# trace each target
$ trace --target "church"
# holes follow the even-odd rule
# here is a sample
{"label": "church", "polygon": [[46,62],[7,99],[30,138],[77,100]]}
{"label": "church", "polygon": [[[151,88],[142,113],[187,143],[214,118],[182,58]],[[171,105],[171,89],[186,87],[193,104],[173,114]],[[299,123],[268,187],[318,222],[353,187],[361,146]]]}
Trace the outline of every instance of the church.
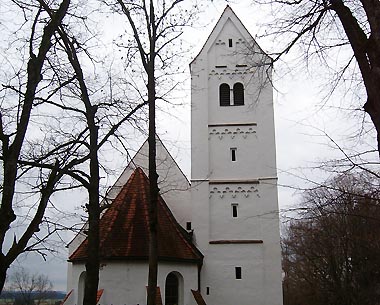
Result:
{"label": "church", "polygon": [[[200,52],[190,64],[191,80],[191,181],[189,182],[162,142],[157,137],[157,159],[160,193],[158,204],[158,252],[159,258],[158,273],[157,304],[172,305],[282,305],[280,234],[279,227],[273,97],[271,78],[272,61],[258,45],[231,8],[227,6]],[[146,303],[148,272],[148,146],[145,142],[126,168],[108,194],[109,208],[103,213],[100,223],[100,247],[101,265],[98,296],[98,305],[141,305]],[[82,305],[84,288],[87,245],[86,236],[82,231],[69,243],[68,274],[68,295],[64,301],[64,305]]]}

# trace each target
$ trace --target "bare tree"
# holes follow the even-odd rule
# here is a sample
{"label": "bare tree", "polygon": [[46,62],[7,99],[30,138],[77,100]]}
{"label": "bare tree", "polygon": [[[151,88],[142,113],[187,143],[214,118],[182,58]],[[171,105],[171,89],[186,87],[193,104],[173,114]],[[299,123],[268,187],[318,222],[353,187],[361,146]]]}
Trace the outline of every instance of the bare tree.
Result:
{"label": "bare tree", "polygon": [[380,252],[379,234],[380,214],[380,197],[378,180],[364,171],[351,175],[340,175],[326,182],[325,185],[306,192],[300,205],[301,218],[290,223],[282,241],[283,248],[284,294],[284,304],[288,305],[303,304],[317,305],[322,304],[379,304],[380,262],[379,256]]}
{"label": "bare tree", "polygon": [[[102,70],[102,61],[96,61],[86,45],[96,37],[91,31],[82,32],[81,25],[88,29],[86,11],[80,11],[80,1],[70,6],[70,1],[62,1],[61,5],[51,6],[49,1],[37,0],[32,3],[21,1],[11,1],[25,18],[17,32],[22,34],[30,30],[30,37],[26,37],[27,44],[20,44],[18,51],[28,50],[30,58],[25,69],[22,56],[16,58],[19,62],[11,64],[21,66],[3,87],[3,101],[1,105],[1,113],[0,138],[2,142],[2,152],[1,159],[4,170],[0,216],[0,233],[2,254],[0,256],[0,290],[2,290],[8,268],[21,253],[33,250],[43,254],[46,249],[42,244],[53,232],[48,229],[46,235],[42,237],[37,233],[44,231],[41,227],[51,195],[56,192],[74,188],[84,187],[87,191],[89,200],[86,206],[89,217],[89,233],[90,247],[87,268],[89,292],[85,304],[96,304],[96,299],[99,263],[98,240],[100,205],[100,174],[107,171],[100,158],[101,150],[109,145],[111,136],[123,142],[123,136],[118,133],[121,126],[129,121],[136,125],[138,111],[147,103],[143,100],[127,101],[125,88],[115,93],[114,88],[123,86],[119,83],[114,86],[109,79],[95,79],[83,62],[87,60]],[[13,243],[8,251],[4,254],[6,235],[14,232],[11,226],[16,219],[15,209],[20,209],[20,216],[27,228],[18,240],[15,233]],[[36,206],[33,202],[24,209],[15,196],[15,188],[24,184],[23,193],[40,195]],[[68,11],[71,22],[63,22],[63,18]],[[58,224],[47,223],[53,226]]]}
{"label": "bare tree", "polygon": [[[321,64],[330,65],[329,55],[333,58],[342,57],[344,53],[349,52],[345,62],[339,62],[340,67],[335,67],[334,78],[331,82],[333,91],[342,82],[348,83],[356,93],[362,89],[366,98],[363,108],[370,117],[377,134],[377,147],[380,152],[380,99],[377,93],[380,83],[380,2],[375,0],[362,0],[358,1],[344,0],[290,1],[274,0],[253,0],[254,3],[271,5],[275,15],[275,20],[267,29],[267,34],[275,35],[277,43],[280,35],[286,42],[285,47],[273,54],[275,62],[297,46],[303,51],[302,56],[306,60],[317,57]],[[363,102],[356,97],[356,109]],[[359,73],[355,74],[355,64],[359,69]]]}
{"label": "bare tree", "polygon": [[26,269],[22,268],[21,269],[12,273],[9,280],[9,284],[8,289],[13,293],[15,300],[15,304],[39,305],[42,301],[51,297],[52,293],[53,284],[46,275],[36,274],[30,274]]}
{"label": "bare tree", "polygon": [[33,109],[36,105],[35,100],[39,90],[47,60],[54,42],[54,35],[65,16],[71,0],[64,0],[55,4],[53,9],[54,13],[48,17],[44,14],[37,2],[26,4],[22,1],[14,1],[15,5],[20,8],[25,18],[24,24],[30,25],[30,34],[26,50],[28,55],[26,66],[15,73],[14,79],[19,80],[18,86],[3,83],[3,91],[10,91],[17,94],[16,102],[11,95],[3,95],[3,100],[0,111],[0,124],[1,158],[3,170],[3,176],[1,190],[0,225],[0,292],[3,288],[7,270],[20,254],[32,248],[28,243],[39,229],[49,198],[54,191],[55,186],[62,176],[58,171],[58,167],[61,165],[59,159],[55,162],[46,175],[46,179],[38,187],[40,191],[40,197],[33,215],[18,241],[15,237],[11,246],[7,251],[5,245],[5,239],[12,223],[16,220],[15,207],[15,191],[17,182],[21,175],[19,165]]}

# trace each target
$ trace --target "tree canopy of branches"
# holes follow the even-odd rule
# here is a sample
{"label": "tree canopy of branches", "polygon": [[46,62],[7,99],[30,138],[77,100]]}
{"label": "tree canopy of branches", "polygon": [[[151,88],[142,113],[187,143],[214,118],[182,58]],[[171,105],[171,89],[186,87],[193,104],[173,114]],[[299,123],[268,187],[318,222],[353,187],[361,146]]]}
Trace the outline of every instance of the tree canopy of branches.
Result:
{"label": "tree canopy of branches", "polygon": [[[0,211],[0,239],[2,252],[0,256],[0,291],[3,287],[7,270],[19,255],[27,251],[38,251],[42,254],[47,250],[42,243],[52,232],[41,238],[42,225],[46,218],[46,210],[56,192],[76,188],[87,189],[88,199],[85,205],[88,216],[87,228],[88,240],[88,258],[86,262],[86,278],[83,304],[90,305],[96,304],[99,273],[99,217],[102,209],[100,195],[101,173],[107,173],[107,169],[102,163],[102,152],[116,146],[113,136],[125,150],[125,132],[119,131],[125,123],[130,122],[134,126],[139,125],[138,112],[144,105],[149,104],[149,132],[151,199],[150,223],[151,237],[156,234],[156,204],[158,191],[155,161],[155,112],[157,99],[167,101],[178,82],[175,78],[177,72],[179,50],[170,48],[182,34],[182,29],[193,16],[190,5],[190,10],[178,8],[184,0],[174,1],[169,4],[165,1],[116,1],[107,4],[126,17],[129,28],[125,33],[133,37],[127,42],[120,39],[118,46],[126,53],[124,66],[117,64],[115,78],[112,70],[104,64],[110,57],[105,60],[97,48],[99,42],[89,14],[93,3],[73,0],[52,1],[36,0],[32,1],[9,0],[9,8],[16,12],[11,26],[5,21],[0,23],[7,26],[7,45],[2,45],[3,59],[8,65],[1,76],[2,85],[0,111],[0,137],[2,148],[0,159],[4,170],[4,178],[2,182],[2,201]],[[149,278],[149,304],[154,304],[157,278],[157,254],[152,253],[153,261]],[[26,233],[20,236],[13,231],[17,225],[16,208]],[[13,243],[7,253],[5,242],[14,234]],[[26,196],[20,200],[23,193],[39,200],[32,200]],[[151,252],[156,251],[157,245],[152,245]]]}
{"label": "tree canopy of branches", "polygon": [[[334,77],[331,81],[333,90],[343,81],[351,87],[357,100],[356,108],[363,106],[365,112],[369,115],[377,134],[377,148],[380,152],[380,100],[378,92],[380,85],[380,2],[376,0],[318,0],[314,1],[302,0],[254,0],[255,3],[264,4],[269,4],[273,7],[276,19],[268,30],[269,34],[283,35],[287,43],[285,47],[273,56],[275,61],[295,47],[302,46],[303,56],[307,61],[316,56],[322,64],[329,64],[338,62],[339,67],[334,67]],[[363,104],[361,100],[366,95],[366,100]],[[345,57],[345,61],[337,60]],[[364,91],[361,98],[361,91]]]}
{"label": "tree canopy of branches", "polygon": [[[0,118],[1,159],[3,170],[3,176],[1,188],[0,225],[0,291],[2,290],[6,276],[6,272],[9,267],[22,252],[30,250],[35,245],[30,245],[29,242],[35,233],[39,231],[50,195],[53,193],[56,184],[63,175],[57,171],[59,163],[58,159],[45,175],[42,183],[36,185],[40,192],[40,196],[36,208],[20,238],[15,237],[9,250],[4,244],[6,235],[12,223],[16,220],[15,207],[15,195],[17,180],[26,172],[20,169],[19,162],[23,155],[26,144],[26,137],[30,122],[32,109],[36,106],[36,98],[41,91],[41,84],[46,67],[47,58],[51,52],[55,34],[67,12],[71,0],[64,0],[57,4],[52,15],[48,16],[42,12],[41,8],[37,9],[34,15],[27,10],[23,10],[25,21],[21,27],[28,26],[30,35],[27,39],[28,42],[24,45],[28,60],[20,59],[22,68],[17,67],[19,63],[14,63],[14,74],[9,83],[3,84]],[[25,9],[25,3],[18,3],[15,0],[15,5]],[[12,41],[8,42],[12,45]]]}
{"label": "tree canopy of branches", "polygon": [[[1,80],[3,84],[0,108],[0,119],[1,160],[4,172],[1,191],[0,226],[0,292],[3,287],[7,270],[19,255],[28,251],[37,251],[43,255],[47,249],[43,242],[53,233],[50,227],[42,229],[44,223],[53,227],[65,225],[47,221],[46,211],[52,196],[56,192],[80,187],[87,189],[88,199],[86,207],[89,217],[88,225],[89,239],[88,283],[86,282],[91,299],[87,303],[96,304],[96,299],[99,260],[97,248],[98,224],[100,212],[100,179],[102,173],[107,173],[107,169],[102,162],[102,152],[120,140],[125,148],[125,133],[120,133],[120,128],[129,121],[136,125],[138,112],[147,102],[126,94],[131,83],[127,81],[111,83],[110,79],[113,72],[117,73],[121,77],[120,71],[110,71],[104,66],[99,54],[92,54],[91,48],[97,34],[92,32],[88,15],[89,3],[83,8],[81,1],[62,0],[62,2],[38,0],[33,1],[9,0],[8,13],[15,18],[0,25],[6,25],[8,44],[2,46],[3,53],[7,55]],[[14,228],[18,226],[25,229],[20,238]],[[13,242],[9,248],[6,244],[6,240],[12,238],[8,235],[13,235]],[[88,69],[89,64],[96,68],[100,75],[107,75],[102,78],[92,69]],[[110,137],[117,139],[111,144]]]}
{"label": "tree canopy of branches", "polygon": [[347,304],[351,305],[368,304],[380,304],[380,294],[378,288],[380,284],[380,217],[380,195],[378,182],[373,176],[364,171],[355,175],[339,175],[321,187],[307,191],[301,204],[302,218],[290,223],[283,239],[283,270],[285,275],[283,283],[284,305],[308,304],[312,305]]}

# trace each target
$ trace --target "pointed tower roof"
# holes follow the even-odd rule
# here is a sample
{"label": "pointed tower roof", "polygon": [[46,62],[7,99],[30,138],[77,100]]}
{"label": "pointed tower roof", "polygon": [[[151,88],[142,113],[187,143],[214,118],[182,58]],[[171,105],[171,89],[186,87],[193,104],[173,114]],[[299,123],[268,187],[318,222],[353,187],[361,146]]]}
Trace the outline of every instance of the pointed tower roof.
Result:
{"label": "pointed tower roof", "polygon": [[219,19],[211,32],[202,48],[196,57],[191,61],[190,66],[203,54],[208,52],[208,51],[212,46],[228,20],[231,20],[234,25],[238,28],[242,36],[245,40],[251,44],[251,47],[255,47],[259,49],[260,53],[264,54],[269,57],[261,48],[247,29],[240,19],[235,13],[229,5],[227,5]]}
{"label": "pointed tower roof", "polygon": [[[148,218],[149,202],[148,198],[149,190],[149,180],[141,168],[137,168],[132,174],[129,179],[100,220],[100,256],[102,260],[115,260],[138,259],[147,260],[149,251],[149,222]],[[159,260],[186,261],[201,263],[203,256],[197,248],[191,243],[189,235],[177,222],[161,196],[159,196],[158,203],[158,252]],[[69,258],[69,261],[84,261],[87,257],[88,240],[85,239]]]}

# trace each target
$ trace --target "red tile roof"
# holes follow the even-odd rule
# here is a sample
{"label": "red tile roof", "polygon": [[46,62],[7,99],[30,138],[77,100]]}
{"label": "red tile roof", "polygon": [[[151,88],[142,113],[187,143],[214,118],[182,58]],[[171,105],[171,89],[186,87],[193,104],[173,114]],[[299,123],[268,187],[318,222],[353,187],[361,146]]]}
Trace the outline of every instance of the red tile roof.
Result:
{"label": "red tile roof", "polygon": [[73,289],[71,289],[66,295],[62,301],[61,301],[60,305],[63,305],[71,295],[73,293]]}
{"label": "red tile roof", "polygon": [[97,291],[97,299],[96,303],[99,303],[101,297],[104,291],[104,289],[101,289]]}
{"label": "red tile roof", "polygon": [[[156,305],[163,305],[162,303],[162,299],[160,289],[160,287],[156,287]],[[148,290],[148,286],[146,286],[147,292]]]}
{"label": "red tile roof", "polygon": [[157,287],[156,294],[156,305],[162,305],[162,300],[161,296],[160,287]]}
{"label": "red tile roof", "polygon": [[200,292],[199,291],[191,290],[192,293],[195,300],[197,304],[198,305],[206,305],[206,303],[203,298]]}
{"label": "red tile roof", "polygon": [[[102,260],[107,260],[116,259],[120,260],[129,259],[148,259],[149,247],[149,232],[148,209],[149,180],[141,169],[137,168],[102,217],[100,221],[100,256]],[[191,261],[199,263],[202,262],[203,256],[200,252],[191,242],[187,233],[177,222],[161,196],[158,197],[158,252],[159,260]],[[86,238],[82,243],[73,253],[69,258],[69,261],[82,261],[86,260],[87,254],[87,246],[88,242]]]}

